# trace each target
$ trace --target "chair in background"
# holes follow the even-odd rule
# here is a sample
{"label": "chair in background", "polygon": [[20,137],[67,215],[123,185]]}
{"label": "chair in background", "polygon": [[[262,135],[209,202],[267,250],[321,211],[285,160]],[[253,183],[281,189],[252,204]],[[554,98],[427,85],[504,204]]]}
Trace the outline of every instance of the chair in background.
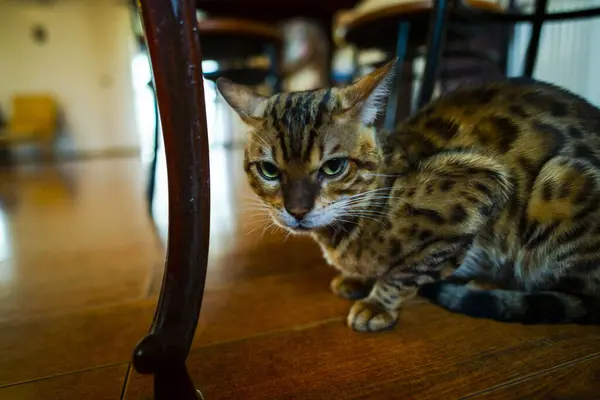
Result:
{"label": "chair in background", "polygon": [[[470,36],[482,34],[483,29],[467,32],[453,25],[451,30],[448,23],[449,14],[444,0],[399,0],[390,2],[365,2],[355,9],[338,14],[334,33],[338,44],[349,44],[359,51],[376,49],[385,54],[381,64],[394,57],[398,57],[398,62],[393,91],[394,95],[390,98],[385,123],[386,129],[393,129],[396,123],[413,112],[413,94],[418,94],[417,105],[422,106],[426,99],[430,99],[433,92],[435,80],[424,79],[431,74],[429,70],[435,66],[436,72],[439,58],[448,59],[470,58],[475,60],[470,70],[462,69],[456,72],[465,75],[476,76],[493,75],[499,71],[504,72],[509,31],[494,32],[493,45],[474,47],[468,45]],[[503,9],[496,1],[473,0],[465,0],[465,7],[492,13],[502,13]],[[419,77],[413,69],[413,61],[418,58],[425,58],[425,69]],[[450,36],[449,41],[461,43],[453,49],[445,48],[446,35]],[[413,89],[414,80],[420,80],[422,86],[417,90]],[[442,38],[439,34],[440,29],[446,33]],[[451,70],[447,70],[446,77],[450,76]]]}
{"label": "chair in background", "polygon": [[[498,24],[513,25],[520,22],[528,22],[532,24],[532,33],[525,59],[524,76],[531,77],[535,68],[542,28],[545,22],[554,21],[574,20],[600,16],[600,7],[596,7],[564,12],[548,13],[548,0],[536,0],[533,4],[533,13],[525,13],[516,9],[512,0],[507,8],[503,9],[493,2],[477,0],[442,0],[418,1],[406,0],[381,12],[366,14],[357,18],[347,17],[340,22],[340,33],[347,41],[360,47],[365,45],[361,41],[368,40],[375,42],[370,36],[376,37],[379,42],[386,42],[381,38],[387,38],[388,44],[391,38],[395,38],[395,53],[400,60],[407,60],[410,53],[409,42],[409,24],[407,20],[410,15],[412,25],[428,26],[426,60],[417,103],[418,109],[428,103],[433,96],[435,84],[441,71],[440,62],[444,57],[447,42],[450,38],[452,23],[464,24]],[[406,90],[396,90],[396,95],[391,98],[386,120],[386,126],[392,129],[396,122],[410,113],[412,109],[399,109],[396,104],[401,105],[411,102],[398,96],[406,96]],[[406,67],[400,63],[396,79],[396,89],[404,81],[407,74]],[[429,23],[422,19],[416,19],[423,9],[428,7]],[[410,37],[415,37],[411,32]]]}
{"label": "chair in background", "polygon": [[[235,18],[199,17],[198,22],[198,29],[204,62],[213,61],[212,69],[205,68],[204,77],[213,83],[221,77],[252,87],[258,92],[268,95],[281,91],[282,75],[281,65],[282,61],[283,36],[281,30],[271,25],[249,19]],[[233,146],[235,141],[230,119],[225,108],[225,112],[219,112],[215,115],[222,117],[218,123],[223,125],[224,129],[217,130],[227,136],[218,139],[213,136],[213,144],[217,142],[226,148]],[[224,104],[218,94],[215,86],[215,94],[214,101],[215,105]]]}
{"label": "chair in background", "polygon": [[12,100],[12,114],[8,121],[8,125],[4,133],[0,137],[0,147],[7,149],[11,149],[24,144],[35,144],[41,147],[45,158],[51,158],[52,154],[52,149],[58,128],[58,108],[57,103],[52,96],[44,94],[29,94],[27,95],[15,95]]}
{"label": "chair in background", "polygon": [[[212,18],[239,18],[246,19],[272,26],[276,26],[286,21],[297,18],[309,19],[321,26],[324,32],[328,33],[327,38],[330,42],[327,47],[333,50],[332,31],[333,17],[339,10],[353,7],[359,0],[312,0],[292,1],[270,0],[226,0],[196,0],[197,8]],[[326,69],[331,76],[331,63],[332,59],[330,50],[329,64]]]}
{"label": "chair in background", "polygon": [[418,105],[422,107],[432,99],[434,85],[440,70],[439,66],[442,53],[449,34],[448,24],[450,20],[465,24],[473,23],[486,24],[498,23],[513,25],[520,22],[527,22],[532,24],[532,32],[526,55],[523,76],[532,77],[536,64],[542,28],[546,22],[557,21],[575,20],[600,16],[600,7],[593,7],[570,11],[548,13],[548,0],[536,0],[533,4],[533,12],[526,13],[510,8],[504,12],[499,12],[483,8],[469,7],[470,1],[454,0],[436,0],[431,13],[428,37],[428,49],[427,58]]}
{"label": "chair in background", "polygon": [[[272,91],[280,91],[280,68],[283,38],[279,30],[267,24],[251,20],[236,18],[198,18],[198,31],[204,60],[211,60],[216,62],[218,67],[211,71],[205,71],[204,75],[206,79],[214,81],[220,77],[224,77],[249,86],[257,86],[267,81]],[[267,61],[266,65],[261,61]]]}

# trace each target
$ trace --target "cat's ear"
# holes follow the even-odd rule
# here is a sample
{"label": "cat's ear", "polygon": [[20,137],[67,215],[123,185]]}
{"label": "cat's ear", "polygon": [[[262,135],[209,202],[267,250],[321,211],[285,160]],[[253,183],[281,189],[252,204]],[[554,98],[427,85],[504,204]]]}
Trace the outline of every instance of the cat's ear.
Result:
{"label": "cat's ear", "polygon": [[245,122],[251,125],[254,125],[261,121],[262,114],[267,98],[256,93],[251,89],[246,86],[234,83],[230,80],[225,78],[219,78],[216,82],[218,90],[226,101],[241,118]]}
{"label": "cat's ear", "polygon": [[359,118],[363,124],[368,125],[373,123],[379,114],[385,112],[387,101],[391,93],[392,82],[396,68],[397,59],[393,60],[365,76],[356,82],[347,87],[342,89],[342,104],[344,112]]}

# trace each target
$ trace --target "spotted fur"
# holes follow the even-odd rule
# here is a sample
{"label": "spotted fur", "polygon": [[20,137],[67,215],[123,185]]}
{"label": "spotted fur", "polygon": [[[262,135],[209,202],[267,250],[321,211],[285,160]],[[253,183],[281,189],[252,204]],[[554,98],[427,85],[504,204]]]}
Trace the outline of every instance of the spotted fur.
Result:
{"label": "spotted fur", "polygon": [[[262,98],[241,86],[222,80],[217,83],[222,94],[251,129],[245,153],[245,165],[251,187],[268,206],[275,221],[293,232],[309,232],[320,245],[328,262],[342,272],[332,283],[333,292],[355,301],[348,316],[348,324],[358,331],[378,331],[395,325],[401,305],[419,294],[449,310],[476,317],[523,323],[600,323],[600,111],[576,95],[549,84],[515,78],[481,87],[465,87],[434,101],[389,133],[381,132],[371,124],[382,109],[393,67],[390,63],[352,85],[305,92],[284,93]],[[324,175],[323,167],[331,158],[347,160],[343,172],[333,177]],[[277,167],[277,180],[265,180],[256,166],[265,161]],[[493,290],[466,284],[472,281],[495,286]]]}

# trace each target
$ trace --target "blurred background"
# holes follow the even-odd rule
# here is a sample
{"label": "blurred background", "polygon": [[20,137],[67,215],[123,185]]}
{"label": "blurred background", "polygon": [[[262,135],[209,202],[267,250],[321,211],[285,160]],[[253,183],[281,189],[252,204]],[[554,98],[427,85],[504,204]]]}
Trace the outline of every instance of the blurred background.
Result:
{"label": "blurred background", "polygon": [[[122,389],[131,374],[128,363],[132,348],[149,326],[160,287],[168,227],[166,166],[150,65],[142,25],[133,0],[0,0],[0,399],[51,398],[144,398],[150,387],[141,377],[130,378],[128,390]],[[269,225],[261,209],[247,210],[253,205],[241,165],[241,152],[245,139],[238,121],[215,90],[214,80],[223,75],[266,94],[282,90],[302,90],[350,82],[403,51],[402,76],[395,85],[393,108],[388,108],[388,119],[397,122],[417,109],[423,83],[432,2],[407,0],[337,0],[290,2],[259,0],[198,0],[197,19],[204,59],[206,113],[211,150],[212,231],[207,296],[197,335],[198,347],[294,326],[302,317],[287,322],[265,315],[268,299],[279,298],[281,309],[300,307],[289,294],[290,290],[326,304],[328,271],[313,244],[303,240],[284,241]],[[433,88],[433,97],[462,84],[523,75],[532,32],[531,23],[496,23],[484,21],[451,21]],[[600,19],[550,21],[543,25],[532,76],[565,87],[600,107]],[[464,8],[485,15],[497,13],[531,13],[536,1],[463,0]],[[600,0],[548,0],[549,13],[600,8]],[[303,324],[344,314],[346,305],[332,302],[318,317],[307,311]],[[292,264],[284,271],[266,262],[269,256]],[[253,314],[253,322],[240,329],[240,319]],[[319,267],[318,271],[304,266],[309,262]],[[311,282],[321,282],[317,292]],[[296,254],[291,262],[285,255]]]}

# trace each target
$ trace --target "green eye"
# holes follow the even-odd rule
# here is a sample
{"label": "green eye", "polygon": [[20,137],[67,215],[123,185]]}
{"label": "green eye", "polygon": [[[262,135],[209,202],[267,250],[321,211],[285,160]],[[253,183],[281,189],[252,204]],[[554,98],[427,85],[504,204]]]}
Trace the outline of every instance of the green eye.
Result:
{"label": "green eye", "polygon": [[341,174],[346,168],[348,163],[346,158],[335,158],[326,162],[321,168],[321,173],[329,177],[332,177]]}
{"label": "green eye", "polygon": [[272,163],[262,161],[264,162],[259,162],[257,165],[257,169],[261,176],[263,177],[267,180],[274,180],[278,179],[279,175],[279,171],[277,167]]}

